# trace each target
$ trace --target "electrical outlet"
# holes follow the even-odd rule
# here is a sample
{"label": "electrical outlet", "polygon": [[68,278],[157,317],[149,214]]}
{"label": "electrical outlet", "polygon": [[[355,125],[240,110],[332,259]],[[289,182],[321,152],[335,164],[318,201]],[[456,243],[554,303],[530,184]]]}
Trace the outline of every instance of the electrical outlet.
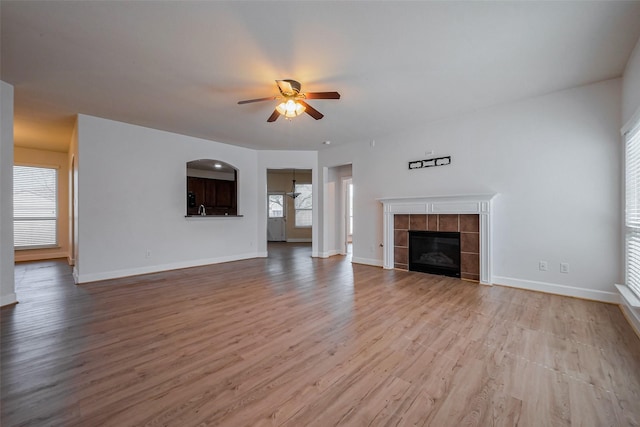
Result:
{"label": "electrical outlet", "polygon": [[539,260],[539,270],[542,271],[548,271],[548,262],[546,261],[541,260],[540,262]]}
{"label": "electrical outlet", "polygon": [[569,263],[564,262],[566,263],[560,263],[560,272],[563,273],[569,273],[570,269],[569,267]]}

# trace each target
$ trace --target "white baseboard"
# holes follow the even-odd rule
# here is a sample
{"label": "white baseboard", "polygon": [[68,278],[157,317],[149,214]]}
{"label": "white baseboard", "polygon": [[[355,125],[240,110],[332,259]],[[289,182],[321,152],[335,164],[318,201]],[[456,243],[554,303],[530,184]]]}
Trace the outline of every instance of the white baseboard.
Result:
{"label": "white baseboard", "polygon": [[335,255],[339,255],[341,253],[337,250],[332,250],[324,252],[319,252],[318,257],[323,258],[328,258]]}
{"label": "white baseboard", "polygon": [[494,276],[492,284],[542,292],[585,299],[618,304],[620,303],[620,298],[617,292],[612,292],[588,289],[569,286],[551,283],[532,281],[506,277]]}
{"label": "white baseboard", "polygon": [[214,258],[193,260],[157,265],[140,267],[136,268],[110,271],[104,272],[85,274],[79,273],[75,267],[73,271],[74,279],[77,284],[106,280],[125,277],[159,272],[200,266],[249,259],[262,257],[266,257],[266,253],[253,253],[236,255]]}
{"label": "white baseboard", "polygon": [[359,264],[369,265],[378,267],[382,267],[383,265],[383,261],[378,259],[371,259],[356,257],[352,257],[352,263]]}
{"label": "white baseboard", "polygon": [[17,303],[17,297],[15,293],[12,293],[4,295],[0,295],[0,307]]}
{"label": "white baseboard", "polygon": [[286,241],[288,243],[311,243],[313,239],[309,238],[287,238]]}

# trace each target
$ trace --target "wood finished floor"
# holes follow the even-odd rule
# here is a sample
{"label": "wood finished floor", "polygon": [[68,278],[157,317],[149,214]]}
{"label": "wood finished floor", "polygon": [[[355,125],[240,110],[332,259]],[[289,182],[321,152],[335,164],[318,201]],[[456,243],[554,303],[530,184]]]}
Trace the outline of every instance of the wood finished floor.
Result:
{"label": "wood finished floor", "polygon": [[616,306],[501,287],[486,287],[449,278],[349,264],[344,257],[312,259],[308,245],[271,244],[270,257],[75,286],[68,266],[59,261],[20,264],[15,267],[19,305],[1,310],[1,426],[188,426],[213,425],[236,426],[387,426],[562,426],[626,426],[640,423],[640,342]]}

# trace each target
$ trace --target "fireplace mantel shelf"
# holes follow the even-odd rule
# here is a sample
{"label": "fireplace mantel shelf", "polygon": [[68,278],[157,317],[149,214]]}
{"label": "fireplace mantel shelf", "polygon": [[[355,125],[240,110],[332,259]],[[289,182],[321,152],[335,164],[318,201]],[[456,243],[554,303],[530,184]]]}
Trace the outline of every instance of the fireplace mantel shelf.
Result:
{"label": "fireplace mantel shelf", "polygon": [[480,282],[484,284],[492,284],[492,266],[491,242],[492,238],[491,227],[492,201],[497,194],[493,194],[476,194],[406,197],[388,197],[376,199],[383,204],[383,234],[384,254],[383,267],[387,269],[394,269],[394,214],[479,214],[480,236]]}
{"label": "fireplace mantel shelf", "polygon": [[473,200],[484,201],[491,201],[498,193],[489,193],[485,194],[472,194],[450,195],[420,196],[396,197],[387,197],[375,199],[383,204],[392,203],[419,202],[442,201],[469,201]]}

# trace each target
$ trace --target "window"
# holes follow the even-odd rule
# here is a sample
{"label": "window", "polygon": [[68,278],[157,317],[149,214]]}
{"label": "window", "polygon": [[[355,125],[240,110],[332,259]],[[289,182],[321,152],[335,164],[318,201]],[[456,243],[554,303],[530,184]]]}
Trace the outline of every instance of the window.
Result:
{"label": "window", "polygon": [[295,210],[295,227],[312,227],[312,184],[295,184],[295,192],[300,193],[294,200]]}
{"label": "window", "polygon": [[14,166],[14,248],[19,249],[28,249],[57,246],[57,169],[41,167],[19,166]]}
{"label": "window", "polygon": [[626,284],[636,295],[640,297],[640,120],[629,131],[625,133],[625,185],[626,189],[625,200],[625,227],[626,231],[625,246],[625,268]]}
{"label": "window", "polygon": [[268,197],[268,218],[280,218],[284,217],[284,195],[270,194]]}

